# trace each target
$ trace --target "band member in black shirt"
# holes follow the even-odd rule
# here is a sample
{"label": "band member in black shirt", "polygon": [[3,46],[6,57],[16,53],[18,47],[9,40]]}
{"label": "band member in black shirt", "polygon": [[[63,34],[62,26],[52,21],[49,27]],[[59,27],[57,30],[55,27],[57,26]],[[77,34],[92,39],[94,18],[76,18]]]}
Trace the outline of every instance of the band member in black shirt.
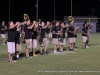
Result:
{"label": "band member in black shirt", "polygon": [[35,20],[33,23],[34,23],[34,27],[32,33],[32,46],[33,56],[37,56],[35,52],[36,52],[37,45],[38,41],[37,43],[38,31],[37,33],[38,28],[38,24]]}
{"label": "band member in black shirt", "polygon": [[16,58],[19,59],[20,59],[19,54],[19,50],[20,52],[22,48],[21,45],[21,25],[20,27],[18,24],[17,29],[15,33],[15,40],[16,50],[15,55],[16,53]]}
{"label": "band member in black shirt", "polygon": [[69,49],[72,50],[74,49],[74,29],[73,24],[73,20],[69,22],[69,26],[67,30],[68,30],[68,35],[69,45]]}
{"label": "band member in black shirt", "polygon": [[74,29],[74,43],[73,48],[74,46],[74,50],[76,50],[75,46],[77,39],[77,32],[79,29],[79,27],[76,27],[76,24],[73,25]]}
{"label": "band member in black shirt", "polygon": [[2,41],[2,45],[6,45],[5,44],[6,33],[7,25],[6,27],[4,20],[1,25],[1,35]]}
{"label": "band member in black shirt", "polygon": [[83,24],[82,33],[82,37],[83,41],[82,48],[85,49],[86,48],[86,44],[88,31],[86,27],[86,24]]}
{"label": "band member in black shirt", "polygon": [[52,36],[52,43],[54,46],[54,53],[60,53],[58,52],[57,52],[57,48],[59,36],[61,33],[59,31],[59,24],[58,20],[53,28],[52,33],[53,31]]}
{"label": "band member in black shirt", "polygon": [[64,45],[66,45],[66,36],[65,36],[67,25],[63,24],[65,23],[63,22],[62,21],[61,26],[60,33],[61,31],[60,38],[60,52],[63,52]]}
{"label": "band member in black shirt", "polygon": [[48,41],[50,41],[51,35],[50,37],[50,32],[51,26],[49,21],[47,21],[48,28],[47,26],[46,31],[46,32],[48,35]]}
{"label": "band member in black shirt", "polygon": [[[41,27],[40,32],[41,39],[40,46],[41,46],[40,51],[41,56],[42,55],[46,55],[47,53],[48,41],[45,35],[46,29],[48,25],[45,26],[45,23],[43,22],[42,21],[41,25],[40,29]],[[44,52],[43,50],[43,46],[45,46],[44,48]]]}
{"label": "band member in black shirt", "polygon": [[90,29],[92,28],[92,24],[89,24],[88,20],[87,22],[86,20],[84,24],[86,24],[87,31],[88,31],[86,44],[86,48],[89,48],[88,44],[90,40]]}
{"label": "band member in black shirt", "polygon": [[35,24],[30,25],[30,19],[26,20],[26,23],[24,27],[25,35],[26,48],[26,58],[30,58],[29,53],[29,52],[32,47],[32,29],[34,25]]}
{"label": "band member in black shirt", "polygon": [[8,58],[9,62],[13,62],[12,56],[13,57],[12,55],[15,53],[15,36],[16,26],[19,24],[17,23],[14,25],[13,21],[11,21],[9,22],[8,35],[7,43],[8,51]]}

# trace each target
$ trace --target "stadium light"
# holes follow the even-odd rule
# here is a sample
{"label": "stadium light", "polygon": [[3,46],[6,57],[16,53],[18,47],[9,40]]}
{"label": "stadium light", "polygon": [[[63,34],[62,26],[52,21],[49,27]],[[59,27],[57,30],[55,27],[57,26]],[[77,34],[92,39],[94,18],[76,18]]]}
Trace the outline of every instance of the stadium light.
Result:
{"label": "stadium light", "polygon": [[8,20],[10,21],[10,0],[9,1],[9,16]]}
{"label": "stadium light", "polygon": [[72,0],[71,1],[71,17],[72,15]]}
{"label": "stadium light", "polygon": [[36,21],[38,21],[38,0],[37,0],[36,9],[37,7],[36,12]]}
{"label": "stadium light", "polygon": [[56,19],[55,16],[55,0],[54,1],[54,21]]}

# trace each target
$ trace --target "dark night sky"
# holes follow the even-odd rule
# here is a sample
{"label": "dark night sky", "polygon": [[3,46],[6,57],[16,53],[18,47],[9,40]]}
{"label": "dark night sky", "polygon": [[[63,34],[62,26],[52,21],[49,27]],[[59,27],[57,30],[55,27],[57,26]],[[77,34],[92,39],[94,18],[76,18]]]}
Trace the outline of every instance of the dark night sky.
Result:
{"label": "dark night sky", "polygon": [[[23,19],[23,14],[26,13],[30,16],[30,19],[35,20],[36,18],[36,0],[10,0],[11,2],[11,12],[10,10],[11,14],[10,12],[11,16],[11,20],[15,21],[19,21],[17,20],[22,21]],[[95,8],[98,10],[95,10],[95,13],[94,11],[93,15],[97,16],[95,15],[98,15],[99,11],[98,12],[100,5],[98,4],[100,4],[99,0],[73,0],[73,16],[90,16],[92,15],[92,13],[91,8]],[[53,20],[54,8],[54,0],[39,0],[39,18],[41,18],[41,19],[46,21],[47,20]],[[69,16],[71,12],[70,11],[71,7],[70,3],[71,5],[71,0],[55,0],[56,4],[55,3],[56,7],[55,5],[56,11],[55,9],[56,13],[56,19],[59,20],[63,20],[63,16]],[[8,19],[9,11],[9,0],[0,0],[0,20],[1,22],[3,20],[8,21],[9,17]]]}

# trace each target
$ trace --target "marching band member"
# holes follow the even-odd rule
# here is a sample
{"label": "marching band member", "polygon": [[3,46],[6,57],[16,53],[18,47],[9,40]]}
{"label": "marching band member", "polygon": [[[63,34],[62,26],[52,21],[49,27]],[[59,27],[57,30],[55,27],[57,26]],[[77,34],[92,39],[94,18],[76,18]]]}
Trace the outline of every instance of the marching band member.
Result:
{"label": "marching band member", "polygon": [[55,24],[55,27],[54,25],[52,32],[53,30],[52,37],[52,43],[54,46],[54,53],[60,53],[58,52],[57,52],[57,48],[59,36],[61,33],[59,33],[59,24],[58,20]]}
{"label": "marching band member", "polygon": [[67,28],[68,34],[69,45],[69,49],[71,52],[74,48],[74,31],[73,22],[75,21],[72,20],[70,21],[69,22],[69,27]]}
{"label": "marching band member", "polygon": [[46,32],[48,35],[48,41],[50,41],[51,35],[50,37],[50,32],[51,26],[49,25],[51,25],[49,21],[47,21],[48,28],[47,26],[46,31]]}
{"label": "marching band member", "polygon": [[66,45],[66,38],[65,34],[67,26],[63,23],[65,22],[62,22],[61,25],[60,33],[61,31],[60,38],[60,52],[63,52],[64,45]]}
{"label": "marching band member", "polygon": [[87,36],[86,47],[87,48],[89,48],[88,44],[90,40],[90,29],[92,28],[92,24],[89,24],[88,20],[87,22],[86,20],[84,24],[86,24],[86,28],[88,32]]}
{"label": "marching band member", "polygon": [[22,49],[21,44],[21,26],[17,25],[17,29],[15,33],[15,43],[16,47],[15,45],[16,49],[15,48],[16,51],[15,53],[17,61],[19,58],[20,60],[19,53]]}
{"label": "marching band member", "polygon": [[74,28],[74,45],[73,46],[74,50],[76,50],[75,46],[77,38],[77,32],[79,29],[79,27],[76,27],[75,23],[73,26]]}
{"label": "marching band member", "polygon": [[13,21],[11,21],[9,22],[8,33],[7,45],[8,53],[8,58],[9,62],[16,62],[14,61],[13,60],[13,55],[15,52],[15,36],[16,26],[19,24],[17,23],[14,25]]}
{"label": "marching band member", "polygon": [[6,32],[7,27],[6,26],[4,21],[2,21],[1,28],[1,35],[2,41],[2,45],[6,45],[5,44]]}
{"label": "marching band member", "polygon": [[26,58],[30,58],[29,53],[30,50],[32,46],[32,29],[34,25],[33,23],[30,27],[30,19],[29,19],[25,21],[27,22],[26,23],[24,27],[25,35],[26,48]]}
{"label": "marching band member", "polygon": [[86,48],[86,44],[88,31],[86,27],[86,24],[83,24],[82,33],[82,37],[83,41],[82,45],[82,49],[85,49]]}
{"label": "marching band member", "polygon": [[[45,31],[48,26],[47,24],[46,27],[44,22],[41,22],[40,33],[41,42],[40,43],[40,54],[42,55],[46,55],[47,53],[48,41],[45,35]],[[45,46],[44,48],[44,52],[43,50],[43,46]]]}
{"label": "marching band member", "polygon": [[35,21],[33,21],[34,27],[32,33],[32,46],[33,56],[38,56],[35,54],[38,42],[37,43],[38,32],[37,31],[38,27],[38,23]]}

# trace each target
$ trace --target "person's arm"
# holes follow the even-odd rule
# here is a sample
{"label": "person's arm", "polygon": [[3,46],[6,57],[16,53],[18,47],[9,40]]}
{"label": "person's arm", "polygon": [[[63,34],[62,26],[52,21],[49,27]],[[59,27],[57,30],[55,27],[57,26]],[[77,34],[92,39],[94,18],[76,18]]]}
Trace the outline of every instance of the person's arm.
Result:
{"label": "person's arm", "polygon": [[35,24],[32,24],[32,25],[28,27],[28,29],[32,29],[33,28]]}
{"label": "person's arm", "polygon": [[69,33],[74,33],[74,31],[70,31],[69,27],[67,30]]}
{"label": "person's arm", "polygon": [[60,34],[58,30],[58,33],[55,32],[55,29],[53,29],[53,34],[55,34],[59,35]]}
{"label": "person's arm", "polygon": [[48,25],[47,25],[43,27],[41,28],[44,29],[48,27]]}
{"label": "person's arm", "polygon": [[18,23],[14,24],[16,25],[11,25],[10,24],[9,29],[12,29],[18,25]]}
{"label": "person's arm", "polygon": [[82,33],[85,34],[88,34],[84,32],[86,31],[83,29],[82,29]]}

